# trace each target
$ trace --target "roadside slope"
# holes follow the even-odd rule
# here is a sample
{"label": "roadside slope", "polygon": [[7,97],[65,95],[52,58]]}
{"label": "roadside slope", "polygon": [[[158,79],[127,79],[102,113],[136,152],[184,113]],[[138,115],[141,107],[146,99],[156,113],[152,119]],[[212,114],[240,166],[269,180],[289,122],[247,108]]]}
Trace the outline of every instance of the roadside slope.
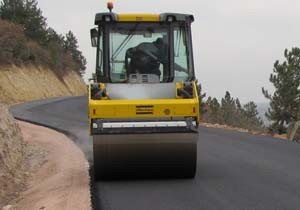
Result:
{"label": "roadside slope", "polygon": [[25,166],[26,162],[25,160],[28,153],[28,147],[23,140],[23,138],[20,129],[11,115],[8,111],[8,107],[0,104],[0,208],[13,198],[16,196],[17,192],[22,188],[25,181],[26,168]]}
{"label": "roadside slope", "polygon": [[21,209],[26,210],[46,208],[55,210],[58,209],[74,210],[91,209],[90,193],[89,184],[88,163],[82,151],[69,139],[64,135],[50,129],[19,121],[16,122],[8,110],[8,106],[0,104],[0,203],[0,209]]}
{"label": "roadside slope", "polygon": [[91,210],[89,185],[88,164],[83,153],[75,144],[62,134],[46,128],[19,121],[18,123],[22,131],[25,142],[42,148],[46,150],[47,154],[45,158],[45,162],[33,176],[29,179],[27,191],[22,192],[15,209],[31,210],[34,209],[43,209],[54,210],[58,209],[73,210]]}
{"label": "roadside slope", "polygon": [[77,96],[86,94],[86,86],[83,80],[80,75],[73,71],[70,71],[65,75],[60,78],[52,71],[46,68],[33,66],[33,65],[19,67],[12,65],[13,66],[0,67],[0,102],[8,104],[12,104],[22,102],[61,96]]}

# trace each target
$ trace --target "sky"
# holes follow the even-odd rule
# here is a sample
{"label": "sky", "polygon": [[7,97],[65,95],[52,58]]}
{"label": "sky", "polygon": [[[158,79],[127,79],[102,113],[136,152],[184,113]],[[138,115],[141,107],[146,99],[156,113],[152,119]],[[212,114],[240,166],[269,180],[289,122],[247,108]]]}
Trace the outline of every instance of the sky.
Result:
{"label": "sky", "polygon": [[[221,99],[228,90],[234,98],[238,97],[242,103],[253,101],[260,103],[267,101],[262,94],[261,88],[264,87],[272,92],[274,89],[268,79],[273,70],[273,65],[276,60],[283,61],[284,48],[300,47],[300,0],[198,0],[159,0],[113,0],[115,13],[161,13],[168,12],[189,13],[194,15],[195,21],[192,26],[195,67],[197,79],[202,85],[203,90],[207,95]],[[83,1],[65,0],[38,0],[38,4],[47,20],[48,25],[60,33],[64,34],[71,29],[78,39],[80,49],[88,61],[85,79],[90,78],[95,69],[95,48],[91,47],[89,31],[93,26],[95,14],[99,12],[107,12],[105,0],[87,0]]]}

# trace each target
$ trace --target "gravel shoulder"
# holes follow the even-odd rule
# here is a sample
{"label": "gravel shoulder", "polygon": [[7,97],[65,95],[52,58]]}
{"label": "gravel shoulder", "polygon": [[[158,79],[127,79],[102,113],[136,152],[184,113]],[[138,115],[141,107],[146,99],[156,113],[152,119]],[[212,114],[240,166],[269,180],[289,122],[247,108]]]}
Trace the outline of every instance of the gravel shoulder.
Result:
{"label": "gravel shoulder", "polygon": [[91,209],[90,193],[88,167],[88,163],[82,151],[70,140],[64,135],[55,131],[39,126],[19,121],[18,124],[20,126],[25,142],[32,145],[42,148],[47,151],[45,156],[44,163],[28,180],[27,185],[27,189],[21,193],[13,209],[31,210],[36,209],[59,210],[87,210]]}

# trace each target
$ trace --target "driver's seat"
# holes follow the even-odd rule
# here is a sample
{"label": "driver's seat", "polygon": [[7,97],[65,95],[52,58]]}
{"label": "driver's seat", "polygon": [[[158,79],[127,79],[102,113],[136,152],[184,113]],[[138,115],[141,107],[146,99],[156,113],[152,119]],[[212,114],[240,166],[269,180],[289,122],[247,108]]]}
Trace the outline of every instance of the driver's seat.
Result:
{"label": "driver's seat", "polygon": [[159,62],[151,52],[151,48],[153,48],[153,44],[151,43],[142,43],[136,47],[132,48],[130,48],[126,51],[125,60],[125,67],[127,71],[127,73],[128,79],[130,74],[138,74],[136,73],[143,74],[156,74],[159,78],[161,73],[159,69],[160,64]]}

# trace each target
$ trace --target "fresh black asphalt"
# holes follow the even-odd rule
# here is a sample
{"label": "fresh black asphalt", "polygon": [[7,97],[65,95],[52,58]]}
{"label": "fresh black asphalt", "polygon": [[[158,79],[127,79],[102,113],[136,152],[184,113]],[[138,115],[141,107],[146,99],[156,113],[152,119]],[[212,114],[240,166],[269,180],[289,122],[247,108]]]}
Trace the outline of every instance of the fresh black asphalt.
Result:
{"label": "fresh black asphalt", "polygon": [[[94,189],[96,194],[95,205],[97,209],[112,210],[228,210],[300,210],[300,144],[272,138],[225,130],[201,127],[198,148],[198,155],[197,174],[195,179],[187,180],[124,180],[94,183]],[[14,106],[11,110],[16,118],[21,119],[50,127],[65,133],[71,137],[90,159],[92,147],[88,132],[87,97],[71,97],[69,98],[60,98],[42,101],[37,101]]]}

